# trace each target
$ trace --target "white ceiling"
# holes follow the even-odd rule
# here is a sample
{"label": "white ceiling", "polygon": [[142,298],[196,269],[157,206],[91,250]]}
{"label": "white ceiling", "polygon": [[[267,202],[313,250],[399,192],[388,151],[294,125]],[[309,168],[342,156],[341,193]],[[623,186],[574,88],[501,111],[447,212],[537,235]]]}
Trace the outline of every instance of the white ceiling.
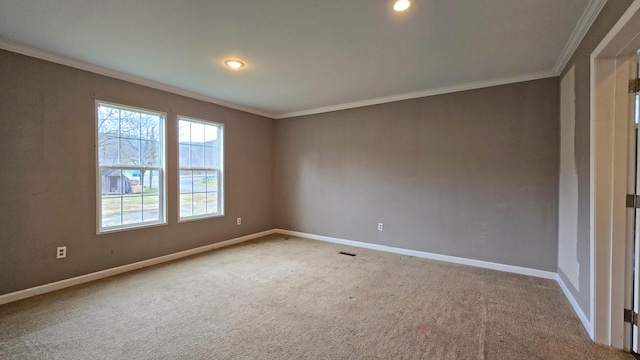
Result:
{"label": "white ceiling", "polygon": [[[415,0],[407,13],[393,13],[391,0],[217,0],[136,0],[93,1],[89,0],[0,0],[0,48],[19,52],[214,102],[275,118],[286,117],[558,75],[605,1],[599,0]],[[231,72],[221,64],[226,58],[239,58],[247,63],[246,69]]]}

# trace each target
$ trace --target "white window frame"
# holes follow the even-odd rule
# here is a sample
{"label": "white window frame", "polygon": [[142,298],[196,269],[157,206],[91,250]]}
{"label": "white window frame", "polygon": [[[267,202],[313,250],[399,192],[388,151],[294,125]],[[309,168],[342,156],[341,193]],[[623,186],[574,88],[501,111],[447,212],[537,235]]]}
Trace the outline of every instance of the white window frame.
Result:
{"label": "white window frame", "polygon": [[[159,226],[167,225],[166,206],[166,134],[167,115],[165,112],[124,105],[96,99],[94,109],[95,117],[94,121],[95,129],[95,152],[96,174],[96,234],[102,234]],[[160,167],[138,165],[134,166],[122,165],[109,165],[101,166],[99,156],[99,128],[98,123],[99,119],[98,110],[101,105],[137,112],[147,113],[161,116],[159,135],[160,148],[158,152],[161,156]],[[158,220],[131,224],[117,225],[106,227],[102,227],[102,198],[101,169],[112,169],[131,170],[158,171],[158,194],[159,198],[158,205]]]}
{"label": "white window frame", "polygon": [[[178,115],[176,123],[177,131],[177,173],[177,212],[178,222],[186,222],[221,217],[225,217],[224,196],[224,163],[225,153],[224,149],[225,125],[222,123],[215,122],[182,115]],[[185,121],[219,127],[219,169],[205,167],[201,168],[191,167],[180,167],[180,121]],[[217,171],[217,199],[219,212],[214,214],[208,214],[194,215],[182,217],[180,209],[180,202],[182,193],[180,187],[181,175],[181,171]]]}

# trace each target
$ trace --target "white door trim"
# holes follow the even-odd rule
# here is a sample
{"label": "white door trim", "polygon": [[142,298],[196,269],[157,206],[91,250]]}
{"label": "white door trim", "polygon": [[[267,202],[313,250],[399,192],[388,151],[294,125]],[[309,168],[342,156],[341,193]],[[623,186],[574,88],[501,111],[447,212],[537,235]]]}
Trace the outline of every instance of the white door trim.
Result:
{"label": "white door trim", "polygon": [[626,293],[625,278],[627,251],[625,194],[627,190],[628,168],[629,125],[630,121],[628,87],[630,61],[635,61],[634,56],[640,45],[640,0],[635,0],[591,55],[591,128],[590,151],[591,158],[590,177],[590,240],[591,300],[590,317],[592,329],[590,333],[594,341],[622,349],[629,346],[625,343],[624,326],[622,318]]}

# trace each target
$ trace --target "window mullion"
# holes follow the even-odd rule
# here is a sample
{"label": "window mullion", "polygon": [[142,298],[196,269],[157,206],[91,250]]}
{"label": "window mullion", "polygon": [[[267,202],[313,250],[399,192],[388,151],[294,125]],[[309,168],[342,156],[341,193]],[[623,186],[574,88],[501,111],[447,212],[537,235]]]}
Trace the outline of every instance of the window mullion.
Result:
{"label": "window mullion", "polygon": [[184,171],[219,171],[219,169],[215,168],[194,168],[182,167],[178,169]]}
{"label": "window mullion", "polygon": [[140,166],[133,165],[135,166],[128,166],[108,165],[100,165],[101,170],[102,169],[112,169],[133,170],[145,170],[147,171],[152,170],[156,171],[160,171],[163,169],[160,167]]}
{"label": "window mullion", "polygon": [[118,154],[117,159],[118,159],[117,163],[118,165],[122,163],[121,154],[122,145],[121,142],[121,132],[122,134],[121,125],[121,118],[122,116],[121,111],[123,111],[119,109],[118,112],[118,131],[116,135],[117,135],[118,143]]}
{"label": "window mullion", "polygon": [[122,171],[121,169],[120,171],[120,183],[121,181],[120,188],[121,186],[120,193],[120,225],[123,225],[124,223],[124,198],[123,193],[124,195],[124,189],[122,189],[123,185],[124,185],[122,177],[123,176]]}
{"label": "window mullion", "polygon": [[[144,222],[144,201],[144,184],[141,184],[141,222]],[[159,186],[158,186],[160,189],[160,182],[159,180]],[[160,190],[159,188],[158,191]]]}

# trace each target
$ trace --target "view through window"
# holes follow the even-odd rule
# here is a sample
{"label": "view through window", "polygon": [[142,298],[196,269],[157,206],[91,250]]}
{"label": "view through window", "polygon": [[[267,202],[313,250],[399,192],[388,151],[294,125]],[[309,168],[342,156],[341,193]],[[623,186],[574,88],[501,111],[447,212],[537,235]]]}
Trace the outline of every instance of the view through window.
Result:
{"label": "view through window", "polygon": [[184,220],[223,215],[222,186],[223,154],[223,125],[183,117],[179,117],[179,179],[180,193],[179,197],[180,219]]}
{"label": "view through window", "polygon": [[165,118],[164,114],[117,105],[97,102],[98,197],[99,232],[157,224],[165,222],[164,189],[164,132]]}

